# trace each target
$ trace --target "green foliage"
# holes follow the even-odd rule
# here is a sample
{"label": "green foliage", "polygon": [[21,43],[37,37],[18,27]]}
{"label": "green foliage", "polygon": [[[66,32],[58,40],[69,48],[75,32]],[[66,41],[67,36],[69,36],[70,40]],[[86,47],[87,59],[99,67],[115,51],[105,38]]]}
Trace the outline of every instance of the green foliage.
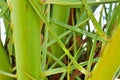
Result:
{"label": "green foliage", "polygon": [[[35,0],[6,0],[0,0],[0,18],[3,18],[4,23],[6,32],[5,44],[0,43],[0,80],[54,80],[52,79],[59,80],[97,80],[112,80],[115,76],[119,76],[119,72],[117,73],[120,65],[119,58],[119,46],[120,42],[119,37],[120,29],[120,17],[119,13],[120,5],[118,0],[98,0],[100,1],[92,0]],[[94,12],[99,5],[103,7],[99,11],[100,17],[98,21],[95,16]],[[91,26],[90,19],[93,24]],[[104,25],[103,21],[107,21]],[[90,30],[92,26],[93,30]]]}

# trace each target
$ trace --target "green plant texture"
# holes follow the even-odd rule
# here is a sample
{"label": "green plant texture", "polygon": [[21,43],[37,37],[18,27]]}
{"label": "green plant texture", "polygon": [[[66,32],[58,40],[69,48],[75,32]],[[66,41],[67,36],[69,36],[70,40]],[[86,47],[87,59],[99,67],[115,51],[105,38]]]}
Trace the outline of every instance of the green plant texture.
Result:
{"label": "green plant texture", "polygon": [[[119,0],[98,0],[100,1],[94,0],[0,0],[0,58],[0,80],[113,80],[116,78],[120,78],[120,70],[119,72],[120,64],[119,58],[120,56],[120,52],[119,48],[120,42],[120,9],[120,5]],[[4,36],[5,38],[3,42],[2,33],[1,35],[4,26],[5,30]]]}

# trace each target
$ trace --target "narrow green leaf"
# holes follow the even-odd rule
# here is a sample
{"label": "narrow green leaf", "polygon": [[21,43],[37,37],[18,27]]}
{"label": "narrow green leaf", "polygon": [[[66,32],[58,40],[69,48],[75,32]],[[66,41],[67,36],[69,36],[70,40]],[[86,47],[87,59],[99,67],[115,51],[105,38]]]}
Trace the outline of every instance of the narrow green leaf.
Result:
{"label": "narrow green leaf", "polygon": [[[62,68],[51,69],[47,70],[44,72],[44,76],[47,76],[59,73],[66,72],[67,72],[68,67],[60,67]],[[77,65],[81,66],[86,66],[88,63],[88,61],[84,61],[86,62],[81,62],[81,63]],[[75,69],[77,68],[73,65],[69,66],[70,71]],[[98,61],[98,58],[94,58],[96,59],[93,59],[93,63],[94,62]]]}
{"label": "narrow green leaf", "polygon": [[[60,39],[69,34],[73,31],[69,30],[65,32],[59,36],[57,37]],[[78,25],[77,23],[75,27],[79,27],[83,24],[87,22],[89,19],[87,19],[83,20],[82,22],[79,22]],[[51,46],[52,44],[56,42],[56,39],[51,40],[48,44],[47,47]],[[58,25],[60,23],[55,23]],[[63,26],[62,24],[61,27]]]}
{"label": "narrow green leaf", "polygon": [[114,12],[113,10],[113,12],[112,16],[108,22],[106,28],[106,35],[110,37],[111,35],[112,26],[113,27],[115,27],[114,23],[115,24],[116,23],[116,19],[120,13],[120,9],[119,11],[120,7],[120,2],[117,7],[116,5]]}
{"label": "narrow green leaf", "polygon": [[95,27],[97,32],[102,38],[106,36],[105,35],[103,31],[101,26],[99,24],[95,18],[95,17],[90,8],[86,0],[82,0],[83,3],[88,14],[88,15],[92,21],[94,25],[94,27]]}
{"label": "narrow green leaf", "polygon": [[94,41],[91,51],[89,59],[87,68],[89,72],[91,69],[91,65],[93,60],[95,48],[96,48],[97,36],[96,36],[94,40]]}
{"label": "narrow green leaf", "polygon": [[57,63],[61,66],[64,66],[62,67],[66,66],[63,62],[59,61],[61,60],[57,58],[49,52],[47,52],[47,55],[50,57]]}
{"label": "narrow green leaf", "polygon": [[[63,27],[71,30],[81,34],[85,34],[87,36],[91,38],[94,38],[95,36],[95,35],[84,30],[71,26],[59,21],[54,19],[50,19],[50,21],[56,24],[61,25],[61,27]],[[100,37],[98,35],[98,40],[102,41],[106,41],[104,40]],[[76,24],[76,26],[77,26],[77,25]]]}
{"label": "narrow green leaf", "polygon": [[[87,68],[88,71],[91,71],[91,67],[93,62],[94,52],[96,47],[97,39],[97,34],[96,37],[94,39],[93,45],[91,50],[88,63]],[[85,77],[85,80],[88,78],[86,77]]]}

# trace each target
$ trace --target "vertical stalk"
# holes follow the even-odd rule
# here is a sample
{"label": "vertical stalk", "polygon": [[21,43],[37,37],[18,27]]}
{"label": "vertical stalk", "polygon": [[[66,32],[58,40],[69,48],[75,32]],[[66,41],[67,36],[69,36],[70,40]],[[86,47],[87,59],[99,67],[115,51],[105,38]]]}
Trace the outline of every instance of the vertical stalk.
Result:
{"label": "vertical stalk", "polygon": [[120,67],[120,60],[119,62],[120,54],[120,48],[119,50],[120,42],[120,37],[119,39],[120,35],[119,36],[120,32],[120,25],[119,25],[115,32],[113,34],[110,40],[106,45],[103,51],[101,51],[101,57],[100,59],[93,70],[91,76],[88,80],[97,80],[95,79],[100,80],[113,80],[113,79],[115,75],[115,74]]}
{"label": "vertical stalk", "polygon": [[[69,18],[69,14],[70,8],[66,6],[54,5],[52,5],[52,15],[51,13],[52,18],[56,19],[62,22],[67,23]],[[54,55],[58,58],[63,54],[63,50],[62,49],[58,44],[59,43],[56,43],[54,44],[50,47],[53,54]],[[53,25],[53,29],[55,33],[55,34],[59,35],[65,32],[66,29],[62,27],[55,24],[51,24]],[[51,36],[50,34],[49,40],[52,40],[53,38],[52,34]],[[64,41],[65,38],[63,38],[62,40],[64,43],[65,39]]]}
{"label": "vertical stalk", "polygon": [[[46,67],[47,55],[47,46],[48,42],[47,44],[48,40],[48,27],[46,26],[45,25],[44,36],[43,48],[42,59],[42,70],[44,71]],[[48,8],[47,17],[49,23],[50,13],[50,5],[48,5],[47,10]]]}
{"label": "vertical stalk", "polygon": [[17,73],[17,80],[42,80],[41,75],[41,56],[40,51],[41,53],[40,42],[40,19],[37,15],[33,9],[27,1],[28,0],[10,0],[10,2],[11,6],[10,4],[9,6],[11,10],[11,15],[12,21],[14,28],[13,32],[15,48],[16,59]]}

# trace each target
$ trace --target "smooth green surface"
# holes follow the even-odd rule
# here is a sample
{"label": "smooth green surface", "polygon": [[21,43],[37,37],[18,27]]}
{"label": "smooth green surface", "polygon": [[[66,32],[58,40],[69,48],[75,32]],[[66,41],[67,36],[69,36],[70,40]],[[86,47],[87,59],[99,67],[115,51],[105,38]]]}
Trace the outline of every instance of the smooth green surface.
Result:
{"label": "smooth green surface", "polygon": [[119,62],[120,56],[120,46],[119,48],[120,42],[120,34],[119,36],[120,32],[120,24],[117,29],[113,34],[110,40],[106,45],[105,47],[101,52],[101,57],[97,64],[96,65],[91,73],[91,75],[89,79],[87,80],[97,80],[95,79],[100,80],[113,80],[114,77],[117,71],[120,67],[120,60]]}
{"label": "smooth green surface", "polygon": [[11,6],[9,7],[12,7],[11,13],[12,21],[14,28],[13,34],[15,47],[16,58],[17,74],[17,80],[32,80],[30,79],[40,80],[42,76],[41,75],[41,61],[40,63],[41,59],[40,46],[40,19],[36,14],[32,8],[27,1],[28,0],[10,0]]}

